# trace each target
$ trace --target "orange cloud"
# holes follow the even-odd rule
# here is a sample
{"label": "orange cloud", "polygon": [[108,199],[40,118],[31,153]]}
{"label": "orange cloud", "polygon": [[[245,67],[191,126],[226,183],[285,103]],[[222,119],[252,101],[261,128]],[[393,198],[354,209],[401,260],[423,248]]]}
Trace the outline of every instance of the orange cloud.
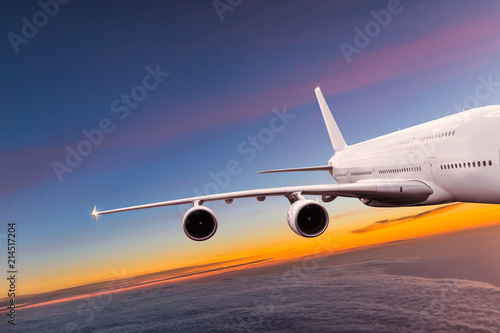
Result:
{"label": "orange cloud", "polygon": [[368,226],[358,229],[351,231],[351,233],[359,234],[363,233],[370,232],[384,228],[390,227],[400,223],[411,222],[417,219],[436,214],[449,211],[453,209],[457,206],[463,203],[454,204],[443,206],[433,209],[415,214],[391,219],[387,219],[381,220],[374,222]]}
{"label": "orange cloud", "polygon": [[[206,257],[201,264],[170,269],[144,275],[130,276],[123,275],[111,280],[38,295],[20,297],[20,302],[24,303],[24,308],[67,302],[108,293],[115,293],[167,283],[174,283],[190,279],[206,278],[217,274],[259,266],[272,265],[280,262],[295,261],[301,258],[307,259],[356,249],[361,247],[372,246],[403,240],[499,224],[500,205],[472,204],[461,204],[463,203],[436,207],[430,210],[426,207],[414,207],[410,208],[377,210],[368,209],[333,217],[330,230],[320,237],[309,239],[299,237],[290,232],[266,247],[228,249],[216,257]],[[379,215],[386,217],[370,223],[362,228],[364,221]],[[413,210],[424,208],[419,213],[407,214]],[[352,228],[345,228],[345,223],[349,224]],[[112,283],[112,288],[105,287]]]}

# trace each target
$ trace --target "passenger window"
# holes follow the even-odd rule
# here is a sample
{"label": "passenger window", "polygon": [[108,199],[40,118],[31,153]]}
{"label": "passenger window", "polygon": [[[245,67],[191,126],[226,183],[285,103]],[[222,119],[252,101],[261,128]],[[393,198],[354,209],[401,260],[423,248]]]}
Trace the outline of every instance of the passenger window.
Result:
{"label": "passenger window", "polygon": [[489,166],[492,166],[492,162],[493,161],[489,160]]}

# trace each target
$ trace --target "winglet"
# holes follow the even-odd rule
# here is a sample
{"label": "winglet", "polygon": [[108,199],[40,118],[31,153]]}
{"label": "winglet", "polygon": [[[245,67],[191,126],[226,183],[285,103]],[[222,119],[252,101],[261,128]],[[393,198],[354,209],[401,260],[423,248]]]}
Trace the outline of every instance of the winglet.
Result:
{"label": "winglet", "polygon": [[336,122],[335,121],[329,108],[319,87],[316,87],[315,91],[322,114],[327,128],[334,151],[336,152],[340,151],[346,147],[348,147],[340,131]]}
{"label": "winglet", "polygon": [[96,222],[98,222],[98,218],[99,212],[97,212],[96,207],[95,205],[93,211],[91,215],[96,219]]}

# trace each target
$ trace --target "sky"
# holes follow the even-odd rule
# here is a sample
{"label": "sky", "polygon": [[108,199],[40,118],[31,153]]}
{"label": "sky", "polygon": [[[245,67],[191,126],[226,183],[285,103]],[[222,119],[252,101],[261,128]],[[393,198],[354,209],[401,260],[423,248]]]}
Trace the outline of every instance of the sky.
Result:
{"label": "sky", "polygon": [[[475,106],[500,104],[500,46],[498,18],[500,4],[496,1],[326,1],[131,1],[43,1],[39,2],[9,1],[0,3],[1,57],[0,187],[1,217],[0,241],[6,242],[7,222],[15,222],[20,294],[49,291],[112,278],[115,271],[135,275],[192,266],[259,257],[272,258],[305,254],[295,249],[307,248],[312,252],[318,243],[336,234],[347,235],[341,248],[360,246],[397,239],[398,222],[373,234],[359,231],[381,220],[412,221],[423,217],[417,213],[440,214],[444,226],[416,232],[417,236],[495,222],[491,206],[463,205],[435,212],[436,207],[385,209],[366,208],[356,199],[338,199],[326,205],[332,219],[328,232],[314,240],[303,240],[286,226],[287,199],[272,197],[261,203],[250,199],[238,200],[229,206],[224,203],[207,204],[219,216],[219,228],[215,236],[206,242],[193,242],[184,235],[180,221],[187,207],[168,207],[102,216],[97,224],[90,214],[95,204],[101,210],[214,193],[266,187],[334,183],[328,172],[257,175],[263,169],[324,165],[333,153],[313,90],[320,86],[349,145]],[[227,178],[228,165],[238,165]]]}

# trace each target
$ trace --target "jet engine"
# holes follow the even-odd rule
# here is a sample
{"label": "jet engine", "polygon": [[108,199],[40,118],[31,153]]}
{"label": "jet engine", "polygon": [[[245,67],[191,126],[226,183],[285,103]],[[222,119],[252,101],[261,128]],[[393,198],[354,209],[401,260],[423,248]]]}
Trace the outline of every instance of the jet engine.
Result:
{"label": "jet engine", "polygon": [[191,239],[197,241],[203,241],[208,239],[214,235],[217,229],[218,223],[217,217],[213,211],[209,208],[202,206],[195,206],[187,211],[183,218],[182,223],[185,234]]}
{"label": "jet engine", "polygon": [[288,223],[291,229],[297,234],[304,237],[315,237],[321,235],[326,229],[328,227],[329,219],[328,213],[324,207],[315,201],[308,199],[300,199],[293,202],[288,210],[287,217]]}

